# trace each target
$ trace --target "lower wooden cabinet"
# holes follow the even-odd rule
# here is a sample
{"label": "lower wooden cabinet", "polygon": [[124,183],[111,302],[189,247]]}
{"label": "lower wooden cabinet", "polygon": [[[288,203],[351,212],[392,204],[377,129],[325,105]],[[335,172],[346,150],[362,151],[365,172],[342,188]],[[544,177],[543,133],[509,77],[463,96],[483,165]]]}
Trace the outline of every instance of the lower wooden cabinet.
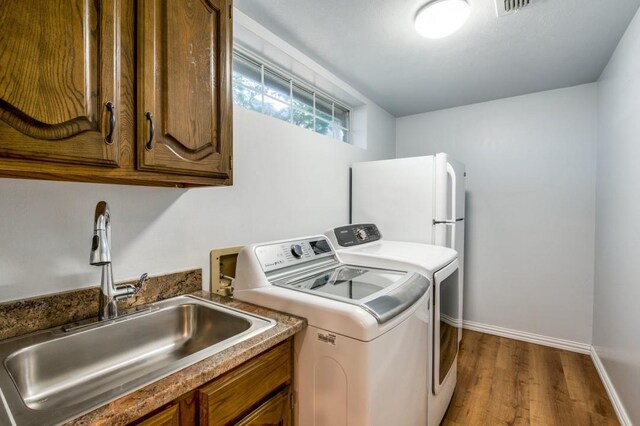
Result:
{"label": "lower wooden cabinet", "polygon": [[179,426],[181,423],[179,413],[180,415],[179,405],[172,405],[166,408],[146,419],[137,424],[141,426]]}
{"label": "lower wooden cabinet", "polygon": [[272,426],[283,426],[291,424],[290,415],[291,417],[291,395],[289,387],[288,387],[269,399],[261,406],[242,419],[237,424],[241,426],[263,426],[267,425]]}
{"label": "lower wooden cabinet", "polygon": [[188,393],[133,423],[137,425],[152,426],[188,426],[195,425],[206,426],[238,425],[249,426],[287,426],[291,424],[292,412],[291,394],[292,374],[292,341],[290,339],[250,360],[199,388]]}

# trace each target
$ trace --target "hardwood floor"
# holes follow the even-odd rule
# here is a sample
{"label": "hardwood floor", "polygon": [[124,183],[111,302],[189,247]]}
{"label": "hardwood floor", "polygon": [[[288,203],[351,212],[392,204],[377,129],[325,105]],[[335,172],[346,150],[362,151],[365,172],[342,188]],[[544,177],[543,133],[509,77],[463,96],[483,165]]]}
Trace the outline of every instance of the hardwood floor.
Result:
{"label": "hardwood floor", "polygon": [[456,390],[442,425],[555,425],[561,426],[586,425],[619,425],[616,415],[596,370],[589,356],[486,334],[464,330],[458,365],[458,378]]}

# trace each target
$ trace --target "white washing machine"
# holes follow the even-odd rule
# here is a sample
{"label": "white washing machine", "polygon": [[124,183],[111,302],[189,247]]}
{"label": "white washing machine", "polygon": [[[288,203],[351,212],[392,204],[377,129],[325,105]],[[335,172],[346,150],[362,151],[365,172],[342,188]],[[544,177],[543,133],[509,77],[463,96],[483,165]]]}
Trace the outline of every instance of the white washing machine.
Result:
{"label": "white washing machine", "polygon": [[420,272],[432,282],[432,318],[430,322],[429,336],[432,350],[428,358],[421,360],[429,365],[430,387],[428,394],[429,425],[439,425],[445,414],[454,392],[457,378],[457,357],[459,346],[458,336],[461,330],[462,322],[459,299],[460,279],[457,251],[449,248],[419,243],[391,241],[384,240],[375,224],[354,224],[329,230],[325,234],[330,240],[337,253],[339,260],[348,264],[382,268],[399,269]]}
{"label": "white washing machine", "polygon": [[306,318],[309,326],[294,337],[295,359],[296,424],[303,426],[366,426],[411,425],[424,426],[427,422],[429,384],[428,365],[421,361],[429,356],[430,287],[430,281],[419,273],[400,270],[347,265],[340,262],[325,235],[298,239],[245,246],[238,255],[234,285],[234,298]]}

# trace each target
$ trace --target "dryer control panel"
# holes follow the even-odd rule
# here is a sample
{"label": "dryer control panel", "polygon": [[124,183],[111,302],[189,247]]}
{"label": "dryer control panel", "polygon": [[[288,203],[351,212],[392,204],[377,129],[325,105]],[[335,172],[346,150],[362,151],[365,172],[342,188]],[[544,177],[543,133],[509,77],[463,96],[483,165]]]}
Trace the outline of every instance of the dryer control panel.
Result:
{"label": "dryer control panel", "polygon": [[337,228],[334,229],[334,234],[339,245],[343,247],[348,247],[372,242],[381,239],[381,235],[376,225],[374,224],[354,224]]}
{"label": "dryer control panel", "polygon": [[321,236],[302,239],[287,241],[271,244],[256,246],[255,253],[264,272],[268,272],[285,268],[328,257],[333,257],[334,253],[326,237]]}

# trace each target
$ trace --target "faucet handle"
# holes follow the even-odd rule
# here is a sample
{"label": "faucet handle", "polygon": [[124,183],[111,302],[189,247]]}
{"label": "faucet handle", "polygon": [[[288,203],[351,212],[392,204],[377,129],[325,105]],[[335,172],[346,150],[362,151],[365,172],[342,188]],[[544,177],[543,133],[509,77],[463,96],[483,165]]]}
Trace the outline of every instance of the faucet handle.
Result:
{"label": "faucet handle", "polygon": [[114,295],[114,299],[119,300],[126,299],[135,295],[140,291],[142,287],[148,276],[148,273],[143,273],[136,284],[122,284],[116,285],[116,291]]}
{"label": "faucet handle", "polygon": [[144,284],[148,277],[148,273],[143,273],[139,279],[138,283],[135,286],[134,294],[138,293],[142,288]]}

